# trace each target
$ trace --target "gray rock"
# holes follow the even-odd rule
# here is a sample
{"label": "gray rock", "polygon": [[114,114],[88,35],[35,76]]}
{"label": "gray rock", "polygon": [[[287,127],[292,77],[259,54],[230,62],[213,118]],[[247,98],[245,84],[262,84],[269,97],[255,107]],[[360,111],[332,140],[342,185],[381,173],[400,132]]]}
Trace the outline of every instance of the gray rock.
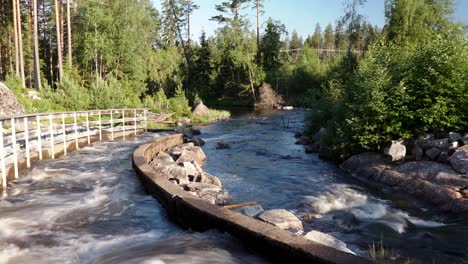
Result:
{"label": "gray rock", "polygon": [[433,161],[437,159],[441,153],[441,152],[438,148],[434,147],[431,148],[427,150],[426,151],[426,155],[429,159]]}
{"label": "gray rock", "polygon": [[461,135],[458,133],[453,132],[449,132],[448,136],[449,142],[452,142],[457,141],[462,139]]}
{"label": "gray rock", "polygon": [[434,147],[439,149],[440,150],[447,150],[449,146],[449,139],[447,138],[442,138],[440,139],[435,139],[428,142],[423,146],[423,150],[424,149],[428,150],[426,149],[434,148]]}
{"label": "gray rock", "polygon": [[188,142],[192,143],[196,146],[201,146],[205,145],[205,141],[203,139],[196,137],[188,139]]}
{"label": "gray rock", "polygon": [[373,165],[386,163],[381,154],[376,153],[374,152],[364,152],[359,154],[352,156],[340,165],[340,167],[346,170],[354,171],[360,168],[369,167]]}
{"label": "gray rock", "polygon": [[163,152],[159,152],[157,156],[153,159],[153,162],[175,162],[171,155],[167,154],[169,153]]}
{"label": "gray rock", "polygon": [[438,158],[437,157],[437,162],[442,163],[447,163],[448,161],[449,156],[447,152],[441,152]]}
{"label": "gray rock", "polygon": [[230,147],[229,143],[222,141],[218,142],[217,141],[217,145],[216,149],[226,149],[230,148]]}
{"label": "gray rock", "polygon": [[180,155],[176,161],[178,163],[188,162],[195,161],[198,165],[203,166],[206,159],[206,156],[201,148],[197,146],[191,146],[193,147],[189,147],[183,148]]}
{"label": "gray rock", "polygon": [[309,137],[305,136],[301,136],[301,138],[295,142],[295,144],[300,145],[308,145],[312,143],[312,141]]}
{"label": "gray rock", "polygon": [[195,116],[207,116],[211,115],[209,108],[205,105],[204,106],[203,102],[199,102],[194,108],[192,114]]}
{"label": "gray rock", "polygon": [[186,184],[190,182],[187,170],[183,167],[179,166],[175,163],[158,162],[158,163],[153,164],[153,166],[152,166],[154,170],[159,172],[169,180],[171,180],[177,182],[177,184]]}
{"label": "gray rock", "polygon": [[[190,162],[187,161],[180,164],[180,165],[185,168],[189,177],[190,181],[197,181],[197,176],[198,176],[203,172],[201,168],[195,161],[192,161]],[[199,178],[201,182],[201,177],[199,177]]]}
{"label": "gray rock", "polygon": [[389,161],[394,162],[399,161],[403,161],[406,155],[406,148],[402,143],[402,141],[392,140],[392,143],[390,147],[385,149],[384,152],[384,154],[387,158],[388,156]]}
{"label": "gray rock", "polygon": [[191,122],[191,120],[187,118],[183,118],[181,119],[176,121],[175,123],[176,127],[188,127],[192,125]]}
{"label": "gray rock", "polygon": [[194,135],[201,135],[201,130],[197,128],[191,128],[190,131],[191,134]]}
{"label": "gray rock", "polygon": [[464,145],[456,150],[448,159],[453,169],[462,174],[467,174],[468,172],[468,145]]}
{"label": "gray rock", "polygon": [[330,235],[317,231],[314,230],[307,233],[304,237],[305,238],[320,244],[328,246],[347,253],[351,254],[356,255],[354,252],[347,248],[347,244],[337,239]]}
{"label": "gray rock", "polygon": [[222,184],[218,177],[213,175],[206,172],[202,172],[201,175],[201,183],[205,183],[212,184],[221,188],[222,188]]}
{"label": "gray rock", "polygon": [[422,148],[430,141],[432,141],[434,138],[434,134],[430,134],[427,133],[419,135],[417,139],[416,140],[416,145]]}
{"label": "gray rock", "polygon": [[412,152],[412,156],[415,161],[421,161],[423,159],[424,153],[423,149],[420,147],[416,145],[414,146],[413,147]]}
{"label": "gray rock", "polygon": [[302,222],[293,214],[290,212],[284,209],[276,209],[272,210],[268,210],[259,215],[258,218],[263,221],[269,223],[278,227],[285,230],[293,228],[303,230]]}
{"label": "gray rock", "polygon": [[321,127],[317,133],[316,132],[312,138],[313,141],[316,142],[321,142],[325,135],[326,135],[327,131],[325,128]]}
{"label": "gray rock", "polygon": [[461,140],[461,141],[463,144],[464,145],[468,145],[468,133],[465,133],[465,134]]}
{"label": "gray rock", "polygon": [[6,85],[1,82],[0,83],[0,117],[12,116],[17,115],[25,114],[25,110],[23,106],[16,98],[14,94],[10,91]]}
{"label": "gray rock", "polygon": [[329,160],[333,160],[336,156],[335,149],[329,146],[321,145],[318,154],[318,156],[323,159]]}
{"label": "gray rock", "polygon": [[239,211],[243,214],[250,217],[255,218],[264,212],[264,210],[262,206],[260,205],[255,205],[253,206],[248,206],[242,207]]}

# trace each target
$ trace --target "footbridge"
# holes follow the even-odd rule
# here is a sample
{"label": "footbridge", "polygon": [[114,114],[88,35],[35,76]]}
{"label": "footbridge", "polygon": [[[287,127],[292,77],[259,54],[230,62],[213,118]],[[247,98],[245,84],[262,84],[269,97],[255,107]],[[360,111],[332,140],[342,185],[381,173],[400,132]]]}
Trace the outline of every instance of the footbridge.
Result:
{"label": "footbridge", "polygon": [[0,117],[0,157],[1,185],[3,189],[7,187],[8,182],[18,178],[20,170],[30,168],[32,160],[53,159],[96,141],[105,140],[114,140],[118,138],[125,138],[131,135],[136,135],[143,132],[147,129],[147,109],[107,109],[105,110],[98,110],[44,113],[7,117]]}

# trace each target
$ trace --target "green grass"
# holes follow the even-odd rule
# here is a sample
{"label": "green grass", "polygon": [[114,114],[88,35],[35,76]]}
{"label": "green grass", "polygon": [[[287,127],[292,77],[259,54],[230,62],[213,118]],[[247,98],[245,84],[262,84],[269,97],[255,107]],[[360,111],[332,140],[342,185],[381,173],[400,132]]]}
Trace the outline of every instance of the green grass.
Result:
{"label": "green grass", "polygon": [[228,119],[230,118],[231,114],[229,111],[223,110],[210,109],[210,115],[198,116],[193,116],[192,118],[192,122],[195,124],[202,124],[211,122],[219,120],[223,120]]}

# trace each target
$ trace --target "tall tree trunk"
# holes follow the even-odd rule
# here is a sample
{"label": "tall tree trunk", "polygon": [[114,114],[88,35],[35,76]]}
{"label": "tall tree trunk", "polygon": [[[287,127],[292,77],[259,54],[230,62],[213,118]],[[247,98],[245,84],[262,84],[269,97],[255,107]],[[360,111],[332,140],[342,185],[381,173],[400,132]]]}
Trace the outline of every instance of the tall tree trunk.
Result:
{"label": "tall tree trunk", "polygon": [[71,32],[71,28],[70,9],[70,0],[67,0],[67,29],[68,47],[68,63],[71,68],[72,65],[72,47]]}
{"label": "tall tree trunk", "polygon": [[33,35],[34,41],[34,85],[36,89],[40,90],[41,88],[40,74],[39,55],[38,31],[38,5],[37,0],[33,0],[33,14],[34,26],[33,24],[34,30],[34,37]]}
{"label": "tall tree trunk", "polygon": [[17,0],[13,0],[12,2],[13,8],[13,16],[14,24],[15,50],[15,70],[16,76],[20,77],[20,71],[19,52],[18,35],[17,18],[17,14],[16,10],[17,8],[16,3],[17,5]]}
{"label": "tall tree trunk", "polygon": [[190,10],[191,0],[187,0],[187,11],[186,9],[187,15],[186,13],[187,17],[187,44],[190,49]]}
{"label": "tall tree trunk", "polygon": [[259,15],[259,7],[260,9],[259,2],[261,0],[256,0],[256,22],[257,34],[256,38],[257,36],[257,48],[259,51],[260,47],[260,35],[259,30],[260,32]]}
{"label": "tall tree trunk", "polygon": [[60,22],[60,42],[62,46],[61,45],[62,57],[63,55],[65,42],[64,39],[64,31],[65,33],[64,24],[64,6],[62,2],[62,0],[59,0],[60,12],[59,10]]}
{"label": "tall tree trunk", "polygon": [[59,7],[57,1],[58,0],[54,0],[55,17],[56,27],[57,46],[58,66],[58,71],[59,73],[58,80],[61,81],[63,76],[62,53],[61,47],[62,47],[61,41],[60,22],[59,11]]}
{"label": "tall tree trunk", "polygon": [[24,63],[22,34],[22,30],[21,13],[21,8],[19,0],[16,0],[17,23],[18,33],[18,40],[19,56],[19,60],[20,78],[22,83],[22,87],[25,87],[25,78]]}

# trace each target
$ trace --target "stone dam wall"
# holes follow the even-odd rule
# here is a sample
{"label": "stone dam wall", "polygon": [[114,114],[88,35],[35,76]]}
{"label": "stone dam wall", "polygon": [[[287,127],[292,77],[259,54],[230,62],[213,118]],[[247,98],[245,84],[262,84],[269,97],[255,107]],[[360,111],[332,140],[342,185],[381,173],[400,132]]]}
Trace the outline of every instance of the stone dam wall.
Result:
{"label": "stone dam wall", "polygon": [[176,134],[158,138],[153,143],[142,145],[136,149],[133,155],[133,165],[147,192],[154,196],[166,209],[169,217],[184,228],[191,228],[197,231],[204,231],[210,229],[216,229],[232,234],[244,242],[247,247],[251,248],[276,263],[351,263],[355,264],[372,263],[370,260],[360,257],[314,242],[273,225],[258,220],[209,202],[188,192],[171,180],[159,170],[155,170],[150,164],[154,164],[154,160],[159,154],[184,143],[184,134]]}

